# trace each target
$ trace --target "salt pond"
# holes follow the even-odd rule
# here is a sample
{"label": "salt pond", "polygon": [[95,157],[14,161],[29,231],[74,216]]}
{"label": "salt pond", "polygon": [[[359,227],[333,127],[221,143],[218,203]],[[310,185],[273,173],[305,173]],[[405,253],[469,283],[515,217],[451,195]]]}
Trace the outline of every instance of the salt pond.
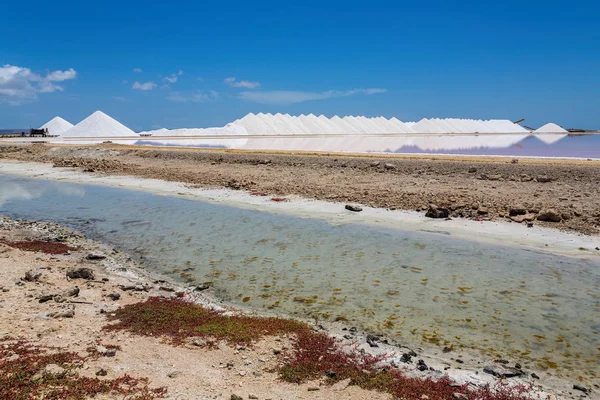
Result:
{"label": "salt pond", "polygon": [[468,347],[490,356],[511,358],[534,368],[551,369],[561,376],[594,378],[600,373],[600,262],[595,258],[571,258],[519,248],[473,242],[457,238],[447,232],[429,233],[380,227],[358,223],[332,225],[323,219],[295,217],[115,188],[38,180],[0,174],[0,213],[15,217],[59,222],[139,257],[151,270],[169,274],[178,279],[197,283],[212,282],[218,296],[233,303],[293,315],[329,320],[339,320],[393,336],[410,345]]}

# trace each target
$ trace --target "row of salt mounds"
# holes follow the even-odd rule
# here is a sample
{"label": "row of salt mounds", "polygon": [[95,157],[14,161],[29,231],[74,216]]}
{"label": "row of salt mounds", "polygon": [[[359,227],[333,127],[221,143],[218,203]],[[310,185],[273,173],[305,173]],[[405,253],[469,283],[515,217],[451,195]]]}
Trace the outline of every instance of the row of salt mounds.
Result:
{"label": "row of salt mounds", "polygon": [[141,132],[139,135],[143,137],[135,143],[142,145],[171,146],[200,147],[229,148],[240,148],[246,145],[247,139],[238,137],[232,138],[227,138],[227,136],[247,136],[247,132],[245,128],[234,124],[228,124],[224,127],[206,128],[191,128],[169,129],[164,128],[156,130]]}
{"label": "row of salt mounds", "polygon": [[261,113],[257,114],[250,113],[241,119],[234,121],[233,124],[244,127],[250,135],[274,135],[297,134],[371,134],[394,133],[415,133],[414,131],[396,118],[388,119],[381,117],[372,118],[348,116],[341,118],[337,116],[328,118],[323,115],[317,116],[311,114],[307,115],[293,116],[278,113],[274,115]]}
{"label": "row of salt mounds", "polygon": [[69,138],[94,138],[98,137],[102,138],[107,137],[139,137],[139,135],[130,129],[114,119],[100,111],[97,111],[92,114],[67,131],[63,133],[62,137]]}
{"label": "row of salt mounds", "polygon": [[418,133],[528,133],[529,131],[519,125],[507,120],[484,120],[462,119],[451,118],[443,119],[436,118],[432,119],[425,118],[416,123],[411,123],[410,127]]}
{"label": "row of salt mounds", "polygon": [[553,123],[547,123],[533,132],[537,138],[547,144],[552,144],[567,136],[568,131],[557,125]]}
{"label": "row of salt mounds", "polygon": [[62,118],[57,116],[40,127],[40,129],[47,129],[50,135],[61,135],[72,128],[74,125]]}

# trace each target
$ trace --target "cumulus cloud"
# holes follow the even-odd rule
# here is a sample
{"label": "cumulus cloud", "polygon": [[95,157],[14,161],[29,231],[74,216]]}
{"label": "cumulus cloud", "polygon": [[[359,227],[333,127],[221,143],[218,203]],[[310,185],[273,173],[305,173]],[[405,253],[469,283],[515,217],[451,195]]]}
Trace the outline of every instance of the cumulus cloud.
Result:
{"label": "cumulus cloud", "polygon": [[18,105],[28,103],[36,100],[39,93],[50,93],[60,91],[64,91],[64,87],[53,82],[62,82],[76,78],[77,74],[75,70],[71,68],[65,71],[58,70],[49,72],[44,76],[35,73],[27,68],[6,64],[0,68],[0,101],[12,105]]}
{"label": "cumulus cloud", "polygon": [[224,83],[231,87],[253,89],[261,85],[259,82],[246,81],[248,80],[237,81],[235,77],[229,77],[224,80]]}
{"label": "cumulus cloud", "polygon": [[134,89],[143,91],[147,91],[152,90],[157,87],[156,83],[151,81],[143,83],[141,83],[137,81],[135,81],[132,87]]}
{"label": "cumulus cloud", "polygon": [[142,69],[140,68],[135,68],[134,67],[133,72],[137,73],[141,73],[142,71]]}
{"label": "cumulus cloud", "polygon": [[387,89],[375,88],[367,89],[356,89],[344,91],[333,91],[333,90],[321,92],[287,91],[262,91],[242,92],[237,96],[243,100],[264,104],[283,105],[287,105],[309,101],[351,96],[359,94],[370,95],[387,92]]}
{"label": "cumulus cloud", "polygon": [[217,100],[219,96],[218,92],[212,90],[207,92],[197,91],[193,93],[189,94],[174,91],[167,96],[167,100],[175,102],[184,103],[190,102],[199,103],[203,103],[212,101]]}

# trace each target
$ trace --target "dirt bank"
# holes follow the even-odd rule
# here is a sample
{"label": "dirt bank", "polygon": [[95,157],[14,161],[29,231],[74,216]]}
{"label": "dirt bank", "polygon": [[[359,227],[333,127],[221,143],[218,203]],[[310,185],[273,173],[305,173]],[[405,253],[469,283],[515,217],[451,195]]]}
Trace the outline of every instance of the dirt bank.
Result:
{"label": "dirt bank", "polygon": [[89,172],[127,175],[181,182],[200,187],[226,187],[281,196],[291,194],[315,199],[354,203],[383,208],[425,211],[430,204],[448,208],[452,217],[495,220],[502,219],[522,223],[532,223],[589,234],[598,234],[600,226],[600,163],[596,161],[487,158],[416,156],[398,157],[381,156],[275,153],[255,153],[232,151],[135,147],[111,145],[84,146],[10,145],[1,144],[0,158],[51,163],[57,167],[77,167]]}

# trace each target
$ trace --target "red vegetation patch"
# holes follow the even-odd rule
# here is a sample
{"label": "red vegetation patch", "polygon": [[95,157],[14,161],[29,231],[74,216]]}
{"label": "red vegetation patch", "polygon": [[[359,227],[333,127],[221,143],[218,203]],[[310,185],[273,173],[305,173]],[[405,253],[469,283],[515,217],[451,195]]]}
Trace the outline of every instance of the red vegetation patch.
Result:
{"label": "red vegetation patch", "polygon": [[[148,387],[148,380],[144,378],[134,378],[127,375],[114,379],[103,379],[80,376],[77,371],[88,358],[56,348],[35,345],[24,340],[18,340],[10,338],[0,339],[0,400],[21,400],[39,398],[56,400],[61,399],[85,399],[101,394],[139,400],[147,400],[165,397],[166,389],[160,388],[152,389]],[[51,365],[55,367],[46,368]]]}
{"label": "red vegetation patch", "polygon": [[77,250],[77,248],[71,247],[62,243],[45,241],[12,241],[0,240],[0,242],[11,247],[20,249],[24,251],[41,252],[54,255],[59,254],[63,254],[68,251],[72,251]]}
{"label": "red vegetation patch", "polygon": [[278,197],[274,197],[270,199],[272,200],[270,201],[277,202],[285,202],[290,201],[286,198]]}
{"label": "red vegetation patch", "polygon": [[345,351],[331,336],[316,332],[307,324],[289,319],[242,316],[226,316],[221,312],[208,309],[180,298],[169,299],[151,298],[144,302],[120,307],[108,320],[117,322],[104,327],[109,331],[126,330],[139,335],[161,337],[176,345],[182,344],[189,337],[204,337],[213,345],[215,340],[224,340],[233,345],[240,344],[249,345],[265,336],[280,336],[287,333],[292,339],[292,349],[285,354],[278,369],[281,380],[294,383],[323,379],[330,384],[350,378],[350,384],[369,390],[375,390],[391,394],[394,398],[408,400],[427,398],[431,400],[449,400],[461,397],[470,400],[532,400],[530,387],[521,385],[509,387],[500,382],[495,386],[470,391],[466,385],[457,387],[447,378],[437,380],[406,377],[400,369],[384,366],[385,356],[375,357],[355,351]]}
{"label": "red vegetation patch", "polygon": [[265,336],[275,336],[287,333],[295,333],[311,329],[308,325],[293,320],[277,318],[263,318],[247,316],[228,316],[218,311],[208,309],[180,298],[168,299],[153,297],[144,302],[128,305],[120,308],[107,318],[111,321],[119,321],[114,324],[108,325],[104,329],[109,331],[124,330],[143,336],[161,336],[166,338],[173,344],[182,344],[188,337],[204,337],[216,340],[223,340],[233,345],[249,345]]}

